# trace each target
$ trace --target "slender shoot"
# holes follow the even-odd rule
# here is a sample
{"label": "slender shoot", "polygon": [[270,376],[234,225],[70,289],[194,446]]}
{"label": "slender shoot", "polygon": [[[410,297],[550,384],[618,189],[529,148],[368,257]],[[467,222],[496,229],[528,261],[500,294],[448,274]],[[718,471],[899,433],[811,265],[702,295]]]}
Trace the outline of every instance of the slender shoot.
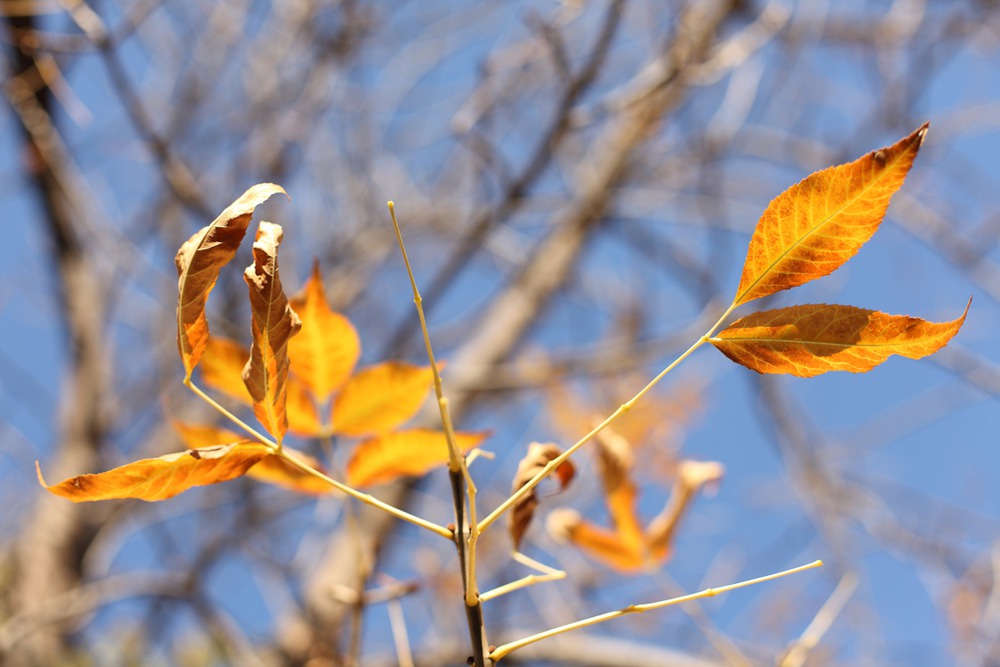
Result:
{"label": "slender shoot", "polygon": [[215,409],[232,422],[255,439],[269,447],[277,453],[281,451],[281,445],[260,433],[255,429],[237,417],[197,386],[190,377],[184,379],[184,384],[200,398]]}
{"label": "slender shoot", "polygon": [[492,660],[497,661],[517,650],[531,644],[563,633],[604,622],[612,619],[631,614],[642,613],[699,599],[711,597],[733,590],[761,583],[822,566],[823,562],[818,560],[808,564],[769,575],[716,588],[709,588],[699,592],[651,603],[633,605],[554,628],[501,646],[492,651],[489,656]]}
{"label": "slender shoot", "polygon": [[626,413],[651,390],[673,369],[711,338],[724,321],[737,306],[734,304],[729,306],[713,326],[693,344],[655,377],[633,397],[621,405],[610,415],[560,455],[549,462],[529,481],[516,491],[479,523],[479,532],[483,531],[525,496],[579,449],[621,416]]}
{"label": "slender shoot", "polygon": [[514,591],[541,583],[565,579],[567,575],[565,571],[550,567],[516,551],[512,555],[512,559],[542,573],[541,575],[533,574],[503,585],[481,594],[479,599],[483,602],[493,599]]}

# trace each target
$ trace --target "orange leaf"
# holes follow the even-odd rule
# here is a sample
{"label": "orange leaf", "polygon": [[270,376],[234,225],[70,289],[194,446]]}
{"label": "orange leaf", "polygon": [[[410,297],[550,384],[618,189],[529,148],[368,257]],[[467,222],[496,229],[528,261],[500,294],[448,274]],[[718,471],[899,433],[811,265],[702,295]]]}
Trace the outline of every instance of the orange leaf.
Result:
{"label": "orange leaf", "polygon": [[250,356],[250,350],[236,341],[226,338],[212,335],[208,339],[200,367],[203,380],[205,384],[219,391],[248,405],[252,405],[253,401],[242,378],[242,373]]}
{"label": "orange leaf", "polygon": [[230,430],[212,425],[192,424],[174,420],[171,424],[180,437],[185,446],[191,449],[196,449],[244,441],[244,437]]}
{"label": "orange leaf", "polygon": [[637,548],[633,545],[627,545],[622,542],[620,534],[594,525],[582,519],[576,511],[570,509],[562,508],[551,512],[547,521],[547,529],[558,542],[570,542],[596,560],[620,572],[626,573],[641,569],[646,563],[646,557],[641,545]]}
{"label": "orange leaf", "polygon": [[776,197],[765,210],[751,239],[740,283],[733,304],[738,305],[782,290],[791,288],[831,273],[856,254],[862,245],[870,239],[883,219],[891,197],[902,184],[923,141],[928,127],[927,123],[894,145],[870,153],[853,162],[816,172]]}
{"label": "orange leaf", "polygon": [[597,435],[596,439],[598,446],[598,470],[602,479],[609,514],[621,548],[627,551],[642,553],[644,546],[643,531],[636,510],[637,491],[630,474],[633,463],[632,447],[627,440],[608,427]]}
{"label": "orange leaf", "polygon": [[389,361],[363,369],[348,380],[334,400],[332,411],[332,428],[338,435],[357,436],[389,431],[414,416],[424,401],[431,386],[433,376],[430,367],[420,367],[403,362]]}
{"label": "orange leaf", "polygon": [[227,481],[241,476],[271,452],[266,445],[249,441],[237,443],[198,449],[132,462],[103,473],[81,475],[67,479],[53,486],[47,486],[36,461],[36,468],[40,484],[50,492],[76,502],[126,498],[134,498],[149,501],[158,501],[172,497],[192,487]]}
{"label": "orange leaf", "polygon": [[287,394],[286,411],[289,430],[300,437],[321,437],[329,434],[329,430],[322,424],[314,397],[301,378],[293,372],[288,374],[287,383]]}
{"label": "orange leaf", "polygon": [[[276,485],[295,492],[311,495],[323,495],[331,492],[332,488],[328,483],[295,467],[276,455],[270,453],[248,471],[247,476],[260,481]],[[304,462],[313,468],[326,474],[323,466],[318,460],[309,455],[283,445],[283,452]]]}
{"label": "orange leaf", "polygon": [[356,331],[348,319],[330,309],[326,299],[318,263],[316,262],[311,276],[299,294],[291,299],[291,305],[302,321],[302,328],[299,334],[289,342],[288,352],[293,372],[301,378],[317,398],[322,401],[343,384],[352,372],[360,354],[360,341]]}
{"label": "orange leaf", "polygon": [[[248,477],[287,488],[293,491],[315,495],[327,493],[332,489],[327,483],[292,466],[273,454],[268,454],[246,472]],[[191,424],[175,421],[171,423],[186,446],[191,449],[202,448],[210,444],[231,443],[242,440],[237,434],[225,428],[207,425]],[[284,445],[282,451],[303,461],[320,472],[326,473],[321,463],[313,457]]]}
{"label": "orange leaf", "polygon": [[[554,443],[530,443],[527,454],[520,460],[512,485],[512,493],[517,491],[527,484],[551,462],[562,454],[562,450]],[[519,549],[523,536],[531,522],[536,508],[539,503],[536,492],[537,486],[512,506],[509,523],[509,530],[515,551]],[[553,473],[559,482],[559,491],[563,490],[571,481],[576,473],[572,463],[567,460],[558,466]]]}
{"label": "orange leaf", "polygon": [[179,276],[177,316],[178,346],[185,370],[185,379],[190,378],[204,351],[209,335],[209,329],[205,311],[208,296],[218,277],[221,268],[233,258],[246,232],[255,208],[276,193],[286,194],[280,186],[267,183],[253,186],[225,210],[209,225],[198,231],[183,244],[176,255],[175,260]]}
{"label": "orange leaf", "polygon": [[894,354],[916,359],[929,355],[941,348],[956,334],[964,322],[969,306],[959,318],[949,322],[935,323],[912,317],[895,315],[848,306],[819,304],[795,306],[752,314],[738,320],[710,340],[718,349],[735,362],[761,373],[780,373],[809,377],[836,370],[858,373],[868,371]]}
{"label": "orange leaf", "polygon": [[[421,476],[437,466],[446,464],[450,458],[444,432],[425,429],[414,429],[386,433],[358,444],[347,466],[347,485],[357,488],[388,482],[403,476]],[[487,437],[487,432],[473,433],[455,433],[456,444],[463,453],[469,451]]]}
{"label": "orange leaf", "polygon": [[283,234],[280,225],[262,221],[259,226],[253,246],[254,263],[244,271],[244,278],[248,286],[252,315],[253,342],[249,362],[242,372],[243,379],[252,398],[254,412],[260,422],[280,443],[287,429],[286,398],[289,364],[287,349],[289,339],[297,333],[301,324],[283,292],[279,275],[277,253]]}

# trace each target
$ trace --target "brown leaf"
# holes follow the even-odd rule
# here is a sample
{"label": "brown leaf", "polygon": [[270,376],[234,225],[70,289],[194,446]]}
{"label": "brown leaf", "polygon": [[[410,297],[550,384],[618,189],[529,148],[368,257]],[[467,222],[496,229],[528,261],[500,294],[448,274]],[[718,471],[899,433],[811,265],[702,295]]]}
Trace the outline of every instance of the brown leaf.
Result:
{"label": "brown leaf", "polygon": [[[406,476],[421,476],[437,466],[445,465],[449,459],[448,447],[444,432],[426,429],[415,429],[386,433],[364,441],[358,444],[347,466],[347,485],[359,488],[387,482]],[[463,452],[469,451],[489,435],[485,432],[469,433],[455,433],[457,447]]]}
{"label": "brown leaf", "polygon": [[323,401],[350,376],[360,355],[360,339],[350,320],[330,309],[326,299],[318,262],[315,262],[311,276],[300,292],[291,299],[291,305],[302,321],[302,328],[299,334],[289,342],[288,352],[293,372],[302,379],[318,400]]}
{"label": "brown leaf", "polygon": [[76,502],[81,502],[125,498],[133,498],[148,501],[158,501],[172,497],[192,487],[227,481],[241,476],[271,452],[264,444],[248,441],[187,451],[132,462],[100,474],[85,474],[70,478],[49,487],[42,477],[40,466],[35,463],[40,484],[50,492]]}
{"label": "brown leaf", "polygon": [[286,194],[280,186],[267,183],[252,186],[212,222],[189,238],[181,247],[175,257],[179,277],[177,314],[178,346],[185,370],[185,379],[189,378],[202,355],[208,340],[209,330],[205,309],[208,296],[218,277],[221,268],[233,258],[246,232],[255,208],[276,193]]}
{"label": "brown leaf", "polygon": [[[519,463],[512,485],[512,493],[517,491],[531,480],[550,462],[558,457],[563,451],[553,443],[540,443],[534,442],[529,445],[528,453]],[[512,506],[509,525],[510,534],[515,550],[520,548],[521,541],[533,517],[538,501],[536,487]],[[575,469],[572,463],[566,460],[553,472],[559,484],[559,491],[564,490],[574,477]]]}
{"label": "brown leaf", "polygon": [[289,339],[298,332],[301,325],[298,317],[291,308],[281,286],[277,255],[283,232],[279,225],[261,221],[253,247],[254,263],[244,271],[244,279],[248,286],[252,315],[253,342],[250,359],[243,371],[242,377],[253,400],[254,412],[260,422],[280,443],[287,429],[286,399],[289,364],[287,349]]}
{"label": "brown leaf", "polygon": [[848,306],[818,304],[796,306],[751,314],[736,321],[710,340],[718,349],[735,362],[761,373],[780,373],[808,377],[831,371],[866,372],[895,354],[915,359],[929,355],[944,346],[958,331],[964,322],[969,305],[960,317],[950,322],[936,323],[908,316],[894,315]]}
{"label": "brown leaf", "polygon": [[421,367],[403,362],[389,361],[363,369],[348,380],[334,400],[332,411],[332,428],[338,435],[359,436],[389,431],[414,416],[426,398],[432,383],[432,372],[430,367]]}
{"label": "brown leaf", "polygon": [[737,305],[805,283],[833,272],[857,253],[861,246],[870,239],[881,223],[892,196],[901,186],[926,135],[927,123],[892,146],[874,151],[853,162],[816,172],[776,197],[765,210],[751,239],[740,283],[733,304]]}

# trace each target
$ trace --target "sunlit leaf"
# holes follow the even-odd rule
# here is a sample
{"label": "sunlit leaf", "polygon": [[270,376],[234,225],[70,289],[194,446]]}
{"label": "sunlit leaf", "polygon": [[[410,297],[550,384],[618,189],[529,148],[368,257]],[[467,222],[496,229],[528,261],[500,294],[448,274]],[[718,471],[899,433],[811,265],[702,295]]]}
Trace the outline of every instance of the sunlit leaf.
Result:
{"label": "sunlit leaf", "polygon": [[623,547],[619,533],[595,525],[585,520],[573,509],[561,508],[550,513],[546,522],[548,532],[559,542],[570,542],[595,560],[623,573],[633,572],[642,568],[647,563],[643,550]]}
{"label": "sunlit leaf", "polygon": [[737,305],[792,287],[829,274],[855,255],[863,244],[870,239],[883,219],[891,197],[901,186],[925,137],[929,125],[925,124],[894,145],[874,151],[853,162],[816,172],[776,197],[765,210],[751,239],[740,283],[733,303]]}
{"label": "sunlit leaf", "polygon": [[[332,488],[321,479],[304,472],[282,460],[279,456],[269,453],[264,457],[245,474],[249,477],[283,487],[296,492],[314,495],[329,493]],[[240,436],[231,430],[214,426],[173,421],[172,424],[186,446],[190,449],[197,449],[225,443],[232,443],[243,440]],[[283,450],[286,454],[295,457],[321,472],[326,472],[318,459],[284,445]]]}
{"label": "sunlit leaf", "polygon": [[78,475],[51,486],[45,483],[38,463],[36,466],[39,482],[50,492],[76,502],[126,498],[157,501],[172,497],[192,487],[227,481],[241,476],[271,452],[266,445],[249,441],[186,451],[132,462],[103,473]]}
{"label": "sunlit leaf", "polygon": [[[421,476],[434,468],[446,464],[449,459],[449,452],[444,432],[426,429],[414,429],[386,433],[364,441],[357,445],[347,466],[347,485],[357,488],[388,482],[406,476]],[[468,452],[489,435],[484,432],[472,433],[455,433],[456,443],[461,452]]]}
{"label": "sunlit leaf", "polygon": [[[331,486],[323,480],[307,473],[288,463],[277,455],[269,454],[247,472],[247,476],[256,480],[276,485],[295,492],[310,495],[323,495],[329,493],[333,490]],[[294,457],[320,472],[326,473],[325,469],[317,459],[305,453],[291,448],[286,445],[283,449],[284,453]]]}
{"label": "sunlit leaf", "polygon": [[298,332],[301,323],[289,304],[280,282],[277,253],[283,234],[280,225],[261,221],[253,247],[254,263],[244,271],[244,278],[248,286],[251,306],[253,343],[251,349],[250,361],[243,371],[243,379],[252,398],[254,412],[261,424],[280,442],[287,428],[286,398],[289,363],[287,349],[289,339]]}
{"label": "sunlit leaf", "polygon": [[330,308],[326,299],[322,279],[317,262],[309,279],[300,292],[289,301],[302,321],[302,328],[299,334],[289,342],[288,352],[293,372],[302,379],[317,398],[322,401],[343,384],[353,371],[360,354],[360,341],[357,333],[350,321]]}
{"label": "sunlit leaf", "polygon": [[821,305],[802,305],[755,313],[737,320],[710,341],[730,359],[759,373],[777,373],[808,377],[831,371],[866,372],[895,354],[917,360],[932,353],[945,345],[960,329],[968,311],[968,305],[960,317],[950,322],[936,323],[908,316],[894,315],[849,306]]}
{"label": "sunlit leaf", "polygon": [[697,493],[707,486],[717,484],[723,477],[725,469],[721,463],[713,461],[684,460],[679,463],[676,477],[669,500],[661,513],[650,522],[645,533],[645,542],[651,560],[655,562],[664,562],[671,554],[676,531],[683,516]]}
{"label": "sunlit leaf", "polygon": [[328,430],[323,425],[318,412],[314,396],[296,373],[289,373],[286,386],[287,392],[286,410],[289,431],[301,437],[320,437],[328,435]]}
{"label": "sunlit leaf", "polygon": [[250,356],[250,349],[234,340],[213,335],[208,339],[200,367],[200,371],[205,384],[248,405],[252,405],[253,401],[242,378],[242,373]]}
{"label": "sunlit leaf", "polygon": [[345,383],[333,402],[332,417],[332,429],[340,435],[358,436],[389,431],[414,416],[426,398],[432,383],[431,367],[421,367],[399,361],[389,361],[363,369]]}
{"label": "sunlit leaf", "polygon": [[[512,493],[518,491],[543,470],[545,466],[562,454],[562,450],[553,443],[535,443],[530,444],[526,455],[520,461],[512,483]],[[536,487],[515,503],[511,509],[509,523],[509,531],[515,550],[519,549],[523,536],[531,522],[538,502]],[[560,491],[566,488],[575,475],[575,468],[568,459],[558,466],[552,474],[558,481]]]}
{"label": "sunlit leaf", "polygon": [[173,420],[171,424],[180,437],[185,446],[191,449],[197,449],[245,441],[246,437],[238,434],[232,430],[212,425],[200,424],[194,424]]}
{"label": "sunlit leaf", "polygon": [[625,551],[642,553],[644,540],[642,527],[636,510],[637,490],[631,476],[633,461],[632,447],[628,441],[609,427],[597,435],[597,469],[601,478],[606,502],[613,527],[618,537],[619,547]]}
{"label": "sunlit leaf", "polygon": [[218,277],[221,268],[233,258],[246,232],[255,208],[276,193],[286,193],[281,187],[273,184],[266,183],[253,186],[218,216],[213,222],[190,237],[181,247],[175,257],[179,277],[177,315],[178,347],[185,370],[185,378],[189,377],[203,354],[209,335],[209,329],[205,311],[208,296]]}

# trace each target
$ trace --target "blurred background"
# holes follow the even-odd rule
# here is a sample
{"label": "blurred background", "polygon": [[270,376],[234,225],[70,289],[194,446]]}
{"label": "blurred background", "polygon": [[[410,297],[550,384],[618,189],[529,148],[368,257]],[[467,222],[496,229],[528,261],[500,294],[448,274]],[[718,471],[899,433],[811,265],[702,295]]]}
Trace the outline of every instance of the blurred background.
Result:
{"label": "blurred background", "polygon": [[[570,577],[509,594],[484,606],[489,639],[495,645],[588,615],[752,577],[822,558],[827,567],[691,605],[621,619],[535,645],[504,660],[522,665],[1000,665],[1000,367],[1000,205],[1000,4],[993,0],[802,1],[528,0],[472,3],[347,0],[3,0],[4,102],[0,107],[0,505],[0,663],[7,665],[457,665],[470,653],[453,546],[342,498],[316,500],[245,480],[193,490],[165,503],[130,501],[75,505],[45,493],[34,478],[37,458],[51,481],[183,449],[170,421],[215,418],[184,386],[175,342],[176,248],[254,182],[276,181],[292,196],[270,200],[256,216],[283,224],[282,281],[294,293],[318,258],[332,306],[350,317],[361,335],[364,364],[391,358],[425,360],[419,328],[384,202],[395,200],[459,427],[494,432],[472,469],[485,510],[502,501],[531,440],[571,444],[592,414],[606,415],[700,336],[732,300],[750,235],[769,199],[811,172],[894,142],[930,120],[929,136],[878,234],[850,263],[826,278],[739,311],[799,303],[842,303],[939,321],[954,319],[973,295],[967,323],[949,347],[922,362],[894,358],[866,375],[831,374],[811,380],[760,376],[703,347],[649,396],[634,445],[641,514],[646,520],[664,507],[680,458],[721,461],[727,473],[713,491],[695,497],[665,565],[636,575],[612,570],[546,532],[545,514],[569,506],[601,526],[608,522],[592,448],[581,451],[577,482],[558,496],[547,485],[522,550]],[[374,493],[442,524],[452,520],[447,475],[440,469],[424,478],[380,487]],[[249,241],[209,300],[212,330],[249,342],[249,316],[241,273]],[[501,529],[484,537],[480,576],[484,590],[528,573],[509,559],[509,538]],[[331,469],[342,469],[354,443],[343,439],[332,447]],[[295,445],[325,457],[316,442]]]}

